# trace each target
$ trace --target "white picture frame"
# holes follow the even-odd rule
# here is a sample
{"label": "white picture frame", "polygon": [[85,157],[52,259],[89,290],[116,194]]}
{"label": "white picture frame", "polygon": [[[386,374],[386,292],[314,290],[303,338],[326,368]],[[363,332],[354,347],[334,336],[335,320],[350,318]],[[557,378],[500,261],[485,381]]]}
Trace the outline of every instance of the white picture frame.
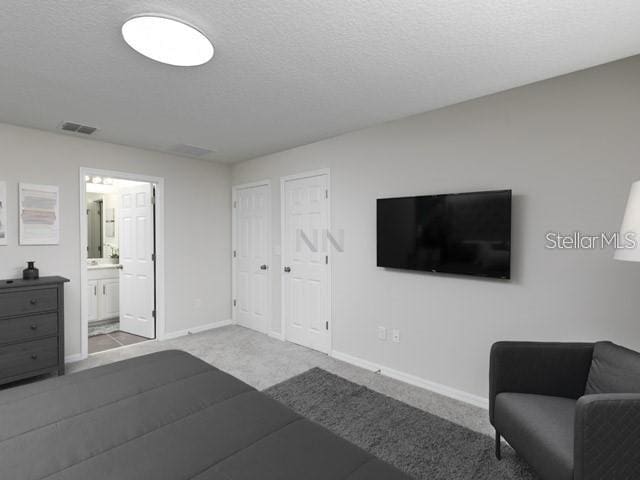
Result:
{"label": "white picture frame", "polygon": [[58,245],[60,238],[59,232],[60,228],[59,209],[59,186],[19,183],[19,225],[20,245]]}
{"label": "white picture frame", "polygon": [[4,246],[8,245],[8,228],[7,223],[8,219],[7,208],[7,185],[5,181],[0,181],[0,246]]}

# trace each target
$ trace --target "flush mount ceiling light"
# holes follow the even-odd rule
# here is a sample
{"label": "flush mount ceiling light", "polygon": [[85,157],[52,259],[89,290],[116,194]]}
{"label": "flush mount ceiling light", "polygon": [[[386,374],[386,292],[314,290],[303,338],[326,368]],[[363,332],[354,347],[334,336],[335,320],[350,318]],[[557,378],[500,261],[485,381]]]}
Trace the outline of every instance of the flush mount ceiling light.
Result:
{"label": "flush mount ceiling light", "polygon": [[122,28],[122,34],[124,39],[134,50],[147,57],[159,62],[176,66],[195,66],[207,63],[214,56],[214,48],[211,42],[197,29],[181,21],[163,17],[146,15],[132,18],[125,22]]}

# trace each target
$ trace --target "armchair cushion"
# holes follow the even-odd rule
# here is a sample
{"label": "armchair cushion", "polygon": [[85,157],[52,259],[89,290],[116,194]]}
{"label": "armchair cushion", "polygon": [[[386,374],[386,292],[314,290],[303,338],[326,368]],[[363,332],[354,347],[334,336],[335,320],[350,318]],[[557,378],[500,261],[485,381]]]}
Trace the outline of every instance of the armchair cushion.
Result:
{"label": "armchair cushion", "polygon": [[593,357],[588,377],[585,394],[620,393],[640,393],[640,353],[628,349],[610,342],[597,342],[594,347]]}
{"label": "armchair cushion", "polygon": [[623,480],[640,478],[640,394],[603,394],[587,395],[579,399],[576,405],[574,471],[574,480]]}
{"label": "armchair cushion", "polygon": [[544,479],[573,480],[574,452],[574,427],[576,403],[575,399],[543,395],[516,393],[499,393],[495,401],[495,427],[509,443]]}

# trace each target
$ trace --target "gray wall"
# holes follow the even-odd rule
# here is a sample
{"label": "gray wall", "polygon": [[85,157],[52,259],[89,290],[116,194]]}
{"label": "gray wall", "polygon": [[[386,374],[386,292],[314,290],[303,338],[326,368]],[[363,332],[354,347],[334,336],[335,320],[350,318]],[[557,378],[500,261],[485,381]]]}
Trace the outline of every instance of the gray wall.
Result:
{"label": "gray wall", "polygon": [[[42,274],[67,276],[72,282],[66,286],[66,355],[80,354],[80,297],[79,168],[83,166],[163,177],[165,181],[166,334],[230,318],[230,167],[212,163],[8,125],[0,123],[0,180],[7,180],[9,217],[9,246],[0,246],[0,278],[18,278],[26,260],[35,260]],[[61,242],[59,246],[18,246],[18,182],[59,185],[60,189]]]}
{"label": "gray wall", "polygon": [[[280,245],[280,176],[326,167],[332,170],[332,228],[345,230],[346,251],[333,257],[333,346],[334,350],[478,396],[487,397],[488,357],[491,343],[505,339],[574,341],[609,339],[640,349],[640,264],[613,261],[611,251],[552,251],[544,249],[546,231],[616,231],[619,227],[631,182],[640,178],[640,80],[640,58],[636,57],[439,110],[238,164],[231,170],[234,185],[269,178],[273,181],[273,223],[274,245]],[[514,189],[512,278],[510,282],[377,269],[375,201],[378,197],[469,191],[504,188]],[[273,331],[280,331],[280,281],[276,273],[273,291]],[[376,326],[401,329],[401,343],[382,342],[376,339]],[[274,254],[273,265],[280,266],[280,258]]]}

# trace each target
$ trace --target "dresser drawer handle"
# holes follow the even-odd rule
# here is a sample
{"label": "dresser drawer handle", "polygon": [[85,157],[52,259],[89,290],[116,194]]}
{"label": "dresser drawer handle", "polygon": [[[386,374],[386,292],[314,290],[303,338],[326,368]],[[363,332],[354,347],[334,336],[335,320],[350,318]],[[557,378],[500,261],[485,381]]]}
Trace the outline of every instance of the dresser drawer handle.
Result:
{"label": "dresser drawer handle", "polygon": [[38,357],[38,355],[34,353],[34,354],[31,355],[31,359],[36,360]]}
{"label": "dresser drawer handle", "polygon": [[38,302],[38,300],[36,299],[31,299],[30,302],[31,305],[36,305]]}
{"label": "dresser drawer handle", "polygon": [[37,330],[38,326],[35,324],[31,324],[33,325],[30,325],[31,330],[35,330],[33,331]]}

